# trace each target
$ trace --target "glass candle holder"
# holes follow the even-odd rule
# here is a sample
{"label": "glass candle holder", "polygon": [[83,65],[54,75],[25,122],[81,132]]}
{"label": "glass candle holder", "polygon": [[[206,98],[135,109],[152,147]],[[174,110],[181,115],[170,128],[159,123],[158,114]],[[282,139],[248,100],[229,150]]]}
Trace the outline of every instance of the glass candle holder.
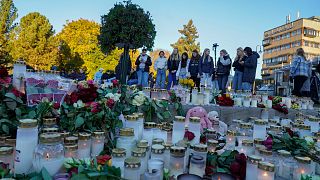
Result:
{"label": "glass candle holder", "polygon": [[100,155],[100,154],[103,150],[104,149],[105,137],[105,133],[101,131],[95,131],[97,132],[93,132],[92,141],[91,152],[91,156],[94,157]]}
{"label": "glass candle holder", "polygon": [[269,118],[269,109],[267,108],[263,108],[261,114],[261,119],[264,120],[268,120]]}
{"label": "glass candle holder", "polygon": [[59,171],[62,167],[64,162],[64,150],[63,146],[61,142],[61,135],[58,133],[43,133],[45,134],[40,134],[40,142],[36,148],[34,153],[33,160],[33,166],[38,174],[43,168],[47,169],[48,173],[52,176],[59,172]]}
{"label": "glass candle holder", "polygon": [[90,158],[91,156],[90,152],[91,150],[91,135],[90,133],[82,132],[83,133],[79,133],[78,148],[78,158],[81,159]]}
{"label": "glass candle holder", "polygon": [[169,169],[170,155],[170,150],[173,144],[171,143],[164,143],[163,146],[165,147],[164,152],[164,156],[163,154],[164,158],[164,168]]}
{"label": "glass candle holder", "polygon": [[191,103],[195,105],[196,104],[198,103],[198,88],[194,87],[192,90],[191,99]]}
{"label": "glass candle holder", "polygon": [[140,140],[139,136],[139,132],[142,131],[138,128],[141,128],[139,122],[137,121],[138,119],[139,118],[135,115],[128,115],[126,119],[126,123],[125,127],[128,128],[132,128],[134,131],[134,135],[136,140]]}
{"label": "glass candle holder", "polygon": [[147,162],[148,160],[146,155],[146,151],[142,149],[136,148],[135,147],[132,151],[132,157],[134,157],[139,158],[141,163],[140,170],[140,174],[142,175],[146,172],[147,168]]}
{"label": "glass candle holder", "polygon": [[158,170],[159,171],[160,179],[163,179],[164,163],[164,162],[158,159],[149,159],[148,162],[148,171],[151,172],[154,170]]}
{"label": "glass candle holder", "polygon": [[42,123],[43,121],[42,128],[59,128],[56,123],[56,118],[43,118],[43,119]]}
{"label": "glass candle holder", "polygon": [[237,135],[238,145],[241,146],[242,140],[245,139],[249,140],[253,139],[252,136],[253,136],[252,125],[251,123],[240,123],[240,129],[238,134]]}
{"label": "glass candle holder", "polygon": [[16,148],[15,155],[15,160],[14,165],[16,174],[27,174],[32,171],[32,163],[34,151],[38,143],[38,135],[37,120],[29,119],[23,119],[25,120],[20,120],[20,124],[17,130]]}
{"label": "glass candle holder", "polygon": [[313,174],[313,169],[311,165],[311,159],[308,157],[303,157],[295,156],[295,160],[299,163],[297,163],[297,168],[295,170],[294,176],[294,180],[300,180],[302,174],[303,175],[308,175]]}
{"label": "glass candle holder", "polygon": [[263,158],[263,161],[271,163],[274,162],[274,159],[272,151],[266,150],[268,149],[261,148],[260,150],[259,148],[259,153],[262,158]]}
{"label": "glass candle holder", "polygon": [[74,136],[67,136],[69,137],[65,137],[64,142],[65,145],[71,145],[78,144],[78,137]]}
{"label": "glass candle holder", "polygon": [[143,134],[142,139],[143,139],[147,140],[149,145],[153,144],[152,143],[153,135],[153,130],[156,126],[156,123],[152,122],[145,122],[144,125]]}
{"label": "glass candle holder", "polygon": [[190,160],[190,163],[189,174],[193,174],[197,175],[201,177],[205,174],[205,170],[206,164],[205,159],[201,156],[193,155]]}
{"label": "glass candle holder", "polygon": [[285,179],[293,179],[294,166],[290,165],[291,164],[295,164],[291,155],[290,152],[283,150],[278,150],[279,167],[277,169],[277,166],[275,172],[276,172],[275,176],[278,177]]}
{"label": "glass candle holder", "polygon": [[244,122],[243,121],[239,119],[233,119],[231,124],[229,128],[227,129],[233,131],[236,133],[239,132],[240,128],[240,124]]}
{"label": "glass candle holder", "polygon": [[205,132],[206,138],[207,140],[212,139],[218,139],[217,133],[215,129],[207,129]]}
{"label": "glass candle holder", "polygon": [[257,107],[258,101],[258,100],[254,98],[254,99],[251,100],[251,107]]}
{"label": "glass candle holder", "polygon": [[204,144],[196,144],[192,146],[191,145],[190,154],[190,155],[194,156],[198,156],[202,157],[205,164],[206,164],[207,155],[208,151],[208,146]]}
{"label": "glass candle holder", "polygon": [[243,101],[243,106],[246,107],[250,107],[250,97],[248,96],[246,96]]}
{"label": "glass candle holder", "polygon": [[267,122],[263,120],[256,120],[254,121],[253,130],[253,137],[254,139],[258,138],[265,139],[267,133],[266,128],[266,126]]}
{"label": "glass candle holder", "polygon": [[263,145],[264,139],[257,138],[255,139],[254,140],[254,154],[256,155],[260,155],[259,151],[261,148],[265,149],[265,146]]}
{"label": "glass candle holder", "polygon": [[152,145],[158,144],[162,145],[164,143],[164,139],[158,138],[154,138],[152,141]]}
{"label": "glass candle holder", "polygon": [[267,108],[272,108],[272,100],[267,100],[267,104],[266,102],[267,105]]}
{"label": "glass candle holder", "polygon": [[144,177],[145,180],[158,180],[162,179],[160,177],[160,171],[156,169],[153,169],[150,173],[150,171],[145,172]]}
{"label": "glass candle holder", "polygon": [[73,144],[69,145],[70,144],[65,144],[64,147],[64,157],[67,158],[78,158],[78,146],[77,144]]}
{"label": "glass candle holder", "polygon": [[136,141],[134,136],[134,132],[133,128],[124,128],[120,129],[120,136],[117,140],[117,148],[121,148],[126,149],[126,151],[129,153],[126,153],[126,157],[130,157],[132,149],[136,146]]}
{"label": "glass candle holder", "polygon": [[266,93],[262,95],[262,99],[261,103],[266,104],[266,103],[268,99],[268,93],[267,95]]}
{"label": "glass candle holder", "polygon": [[308,124],[311,128],[311,132],[314,133],[318,132],[319,130],[319,118],[312,116],[311,116],[304,122],[307,126]]}
{"label": "glass candle holder", "polygon": [[0,162],[2,162],[9,165],[9,168],[12,169],[13,167],[13,163],[14,161],[13,162],[14,155],[13,157],[14,150],[13,152],[14,148],[11,146],[0,146]]}
{"label": "glass candle holder", "polygon": [[145,151],[146,151],[146,155],[147,159],[149,159],[151,154],[151,150],[150,146],[149,146],[147,141],[145,140],[140,140],[137,144],[137,148],[141,149]]}
{"label": "glass candle holder", "polygon": [[226,143],[224,149],[229,150],[234,150],[235,147],[236,133],[237,132],[230,130],[227,131],[226,139]]}
{"label": "glass candle holder", "polygon": [[300,124],[298,132],[299,132],[300,136],[300,138],[303,138],[307,136],[312,136],[311,129],[312,128],[308,125],[302,124]]}
{"label": "glass candle holder", "polygon": [[219,146],[219,142],[216,140],[210,139],[207,141],[208,151],[209,152],[213,152],[211,153],[215,152],[216,148]]}
{"label": "glass candle holder", "polygon": [[181,116],[175,116],[175,119],[173,123],[172,142],[173,144],[177,144],[176,143],[184,138],[185,130],[185,117]]}
{"label": "glass candle holder", "polygon": [[140,171],[141,163],[139,158],[133,157],[128,157],[130,158],[126,158],[124,162],[124,178],[127,179],[131,179],[136,180],[140,179]]}
{"label": "glass candle holder", "polygon": [[237,149],[239,152],[240,153],[244,153],[246,155],[252,155],[254,152],[253,141],[251,140],[243,139],[241,145],[242,146],[238,146]]}
{"label": "glass candle holder", "polygon": [[172,176],[176,177],[181,174],[183,174],[184,168],[185,152],[185,148],[183,147],[172,146],[170,150],[170,176]]}
{"label": "glass candle holder", "polygon": [[122,148],[116,148],[112,150],[112,166],[117,167],[119,167],[121,171],[121,177],[124,177],[124,163],[126,156],[126,150]]}
{"label": "glass candle holder", "polygon": [[273,134],[274,135],[279,135],[281,133],[282,129],[282,127],[280,126],[274,125],[270,125],[269,133]]}
{"label": "glass candle holder", "polygon": [[201,128],[200,119],[199,117],[190,117],[189,119],[188,130],[194,133],[195,137],[194,138],[190,143],[193,144],[198,144],[200,141],[200,132]]}
{"label": "glass candle holder", "polygon": [[247,177],[246,175],[246,180],[256,180],[256,178],[258,175],[258,164],[261,160],[262,162],[262,158],[258,156],[252,155],[248,155],[247,158],[247,164],[246,171]]}
{"label": "glass candle holder", "polygon": [[274,165],[268,162],[264,162],[260,161],[258,164],[257,176],[256,179],[259,180],[274,180],[275,173],[275,169]]}
{"label": "glass candle holder", "polygon": [[138,116],[137,117],[137,121],[139,126],[138,130],[139,128],[138,135],[138,139],[142,139],[143,132],[144,126],[144,114],[142,113],[135,113],[134,115]]}
{"label": "glass candle holder", "polygon": [[145,95],[145,96],[150,98],[151,96],[151,88],[149,87],[145,87],[144,86],[143,91]]}
{"label": "glass candle holder", "polygon": [[197,105],[204,105],[204,99],[205,97],[203,93],[199,92],[198,91],[197,100]]}
{"label": "glass candle holder", "polygon": [[151,159],[157,159],[163,161],[164,161],[164,149],[165,149],[163,145],[157,144],[153,145],[151,147]]}
{"label": "glass candle holder", "polygon": [[[70,132],[64,131],[62,132],[60,132],[61,137],[61,141],[64,145],[65,138],[69,136],[70,134]],[[77,143],[76,142],[76,144],[77,144]]]}

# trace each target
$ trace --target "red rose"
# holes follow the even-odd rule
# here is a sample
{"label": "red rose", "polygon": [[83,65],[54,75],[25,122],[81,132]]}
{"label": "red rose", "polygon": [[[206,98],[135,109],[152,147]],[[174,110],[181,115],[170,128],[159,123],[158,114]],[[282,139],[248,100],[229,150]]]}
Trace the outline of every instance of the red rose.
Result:
{"label": "red rose", "polygon": [[290,128],[286,128],[286,132],[291,136],[289,137],[293,137],[294,133]]}
{"label": "red rose", "polygon": [[55,109],[59,109],[60,107],[60,103],[56,102],[53,104],[53,108]]}
{"label": "red rose", "polygon": [[186,129],[184,136],[184,138],[188,140],[188,141],[192,141],[195,137],[194,133],[187,130]]}
{"label": "red rose", "polygon": [[76,167],[71,167],[73,168],[69,169],[69,173],[68,173],[71,178],[73,174],[78,174],[78,168]]}
{"label": "red rose", "polygon": [[0,78],[4,79],[4,78],[8,77],[8,72],[6,68],[2,66],[0,68]]}
{"label": "red rose", "polygon": [[233,162],[230,166],[230,170],[232,175],[237,176],[239,175],[241,166],[240,163],[239,163],[235,161],[236,162]]}
{"label": "red rose", "polygon": [[113,79],[115,80],[112,80],[112,83],[114,87],[118,87],[119,85],[119,83],[117,79]]}
{"label": "red rose", "polygon": [[15,88],[13,88],[11,92],[17,97],[22,97],[24,94],[19,91]]}
{"label": "red rose", "polygon": [[273,143],[272,138],[270,135],[263,143],[263,144],[267,149],[268,150],[272,150],[272,145]]}
{"label": "red rose", "polygon": [[208,143],[207,142],[206,136],[202,135],[201,137],[200,135],[200,143],[204,144]]}
{"label": "red rose", "polygon": [[107,107],[109,107],[111,110],[115,104],[115,101],[112,99],[108,99],[106,103]]}
{"label": "red rose", "polygon": [[211,166],[206,166],[205,170],[205,174],[209,176],[213,175],[214,173],[214,171],[215,167],[210,165]]}
{"label": "red rose", "polygon": [[78,96],[74,91],[70,96],[71,102],[72,104],[77,102],[78,100]]}
{"label": "red rose", "polygon": [[107,155],[101,155],[103,156],[98,156],[96,157],[97,161],[98,164],[105,165],[107,162],[108,161],[111,159],[111,156]]}
{"label": "red rose", "polygon": [[6,170],[4,169],[8,169],[9,168],[9,164],[3,163],[5,162],[0,162],[0,168]]}
{"label": "red rose", "polygon": [[237,162],[239,162],[241,166],[245,164],[246,164],[246,159],[247,161],[246,155],[243,153],[239,154],[237,154],[235,158]]}

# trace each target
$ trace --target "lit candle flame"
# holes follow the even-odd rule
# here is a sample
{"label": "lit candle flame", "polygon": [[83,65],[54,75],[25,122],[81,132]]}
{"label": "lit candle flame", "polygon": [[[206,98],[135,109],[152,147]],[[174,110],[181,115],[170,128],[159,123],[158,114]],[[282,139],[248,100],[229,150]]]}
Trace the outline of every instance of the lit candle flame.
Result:
{"label": "lit candle flame", "polygon": [[265,176],[268,176],[268,174],[269,173],[265,172],[264,171],[263,176],[267,177]]}
{"label": "lit candle flame", "polygon": [[305,172],[303,168],[301,171],[301,174],[304,174]]}
{"label": "lit candle flame", "polygon": [[219,175],[218,180],[221,180],[220,176]]}

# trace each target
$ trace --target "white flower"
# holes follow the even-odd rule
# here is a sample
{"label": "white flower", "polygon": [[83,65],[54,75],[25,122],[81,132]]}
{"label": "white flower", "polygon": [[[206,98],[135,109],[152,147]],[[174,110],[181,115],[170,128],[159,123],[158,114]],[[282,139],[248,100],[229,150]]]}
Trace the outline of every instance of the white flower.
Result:
{"label": "white flower", "polygon": [[310,145],[314,143],[314,141],[312,137],[308,136],[304,138],[306,141],[308,145]]}
{"label": "white flower", "polygon": [[114,98],[114,94],[110,93],[109,93],[104,97],[113,99]]}
{"label": "white flower", "polygon": [[119,101],[121,96],[121,94],[117,93],[115,94],[114,95],[113,101],[114,100],[115,101]]}

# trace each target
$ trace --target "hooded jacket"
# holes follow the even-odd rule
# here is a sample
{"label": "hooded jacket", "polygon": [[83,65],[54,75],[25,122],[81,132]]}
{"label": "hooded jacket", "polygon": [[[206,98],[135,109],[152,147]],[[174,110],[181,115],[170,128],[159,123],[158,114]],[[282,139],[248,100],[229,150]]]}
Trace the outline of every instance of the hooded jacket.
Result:
{"label": "hooded jacket", "polygon": [[257,52],[253,52],[253,54],[247,57],[244,62],[244,72],[242,82],[253,83],[255,79],[257,65],[257,61],[260,56]]}

